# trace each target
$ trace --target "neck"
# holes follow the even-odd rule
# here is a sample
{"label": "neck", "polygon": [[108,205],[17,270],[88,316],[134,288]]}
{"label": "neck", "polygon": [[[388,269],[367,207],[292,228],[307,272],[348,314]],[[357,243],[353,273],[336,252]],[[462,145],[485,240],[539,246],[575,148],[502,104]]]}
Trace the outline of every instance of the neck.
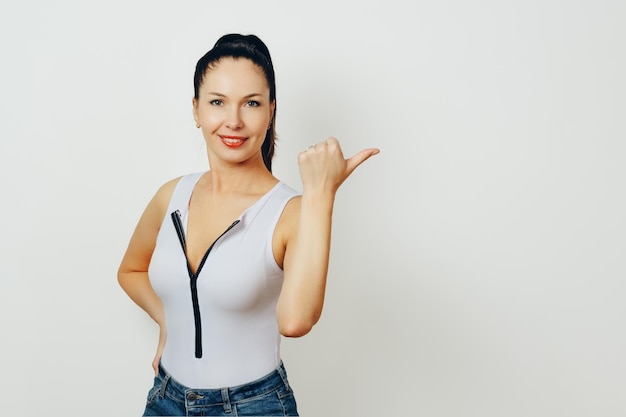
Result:
{"label": "neck", "polygon": [[278,180],[268,171],[261,158],[261,163],[241,163],[243,164],[210,163],[210,171],[206,174],[202,180],[202,186],[206,187],[215,193],[253,193],[262,192],[275,185]]}

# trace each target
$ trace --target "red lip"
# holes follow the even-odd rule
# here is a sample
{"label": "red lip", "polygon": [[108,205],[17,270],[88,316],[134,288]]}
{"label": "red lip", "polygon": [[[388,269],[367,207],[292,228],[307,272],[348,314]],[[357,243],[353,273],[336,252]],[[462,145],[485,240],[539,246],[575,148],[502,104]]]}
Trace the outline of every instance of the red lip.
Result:
{"label": "red lip", "polygon": [[220,135],[218,136],[222,139],[222,143],[227,146],[231,148],[235,148],[243,145],[247,139],[247,138],[242,136],[224,135]]}
{"label": "red lip", "polygon": [[233,139],[245,140],[247,138],[245,137],[240,136],[222,135],[218,135],[222,138]]}

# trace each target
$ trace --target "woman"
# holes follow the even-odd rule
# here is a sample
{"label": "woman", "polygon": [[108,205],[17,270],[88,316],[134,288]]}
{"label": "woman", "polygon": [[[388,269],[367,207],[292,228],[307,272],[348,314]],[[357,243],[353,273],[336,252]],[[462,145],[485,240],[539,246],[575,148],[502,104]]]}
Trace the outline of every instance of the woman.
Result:
{"label": "woman", "polygon": [[271,168],[275,137],[276,93],[273,66],[268,49],[257,36],[230,34],[219,39],[212,49],[198,61],[194,78],[193,116],[205,139],[210,170],[173,179],[160,187],[140,218],[118,271],[119,283],[132,300],[152,317],[160,327],[159,343],[153,363],[155,382],[149,393],[144,415],[298,415],[296,404],[280,355],[280,336],[299,337],[308,333],[321,316],[329,258],[332,210],[336,191],[357,166],[376,153],[379,149],[365,149],[349,159],[344,159],[338,140],[330,138],[300,153],[298,161],[303,187],[301,195],[274,177]]}

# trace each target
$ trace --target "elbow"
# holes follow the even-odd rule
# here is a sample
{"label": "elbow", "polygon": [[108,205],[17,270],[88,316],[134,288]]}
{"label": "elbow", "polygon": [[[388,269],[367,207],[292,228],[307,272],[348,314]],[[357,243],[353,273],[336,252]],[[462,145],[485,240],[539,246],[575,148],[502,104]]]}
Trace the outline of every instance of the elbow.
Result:
{"label": "elbow", "polygon": [[301,337],[309,333],[312,329],[316,322],[316,320],[284,320],[279,322],[279,331],[283,336],[291,338],[296,338]]}
{"label": "elbow", "polygon": [[125,282],[125,275],[120,268],[117,273],[117,281],[120,286],[123,287]]}
{"label": "elbow", "polygon": [[296,338],[301,337],[309,333],[313,326],[303,325],[290,325],[288,326],[279,326],[279,330],[281,334],[286,337],[292,338]]}
{"label": "elbow", "polygon": [[287,299],[278,301],[276,312],[276,318],[279,332],[283,336],[291,338],[296,338],[301,337],[309,333],[321,317],[322,309],[322,305],[306,306],[302,306],[303,303],[294,304]]}
{"label": "elbow", "polygon": [[129,279],[129,273],[121,268],[120,268],[117,273],[117,281],[119,286],[125,291],[129,282],[128,277]]}

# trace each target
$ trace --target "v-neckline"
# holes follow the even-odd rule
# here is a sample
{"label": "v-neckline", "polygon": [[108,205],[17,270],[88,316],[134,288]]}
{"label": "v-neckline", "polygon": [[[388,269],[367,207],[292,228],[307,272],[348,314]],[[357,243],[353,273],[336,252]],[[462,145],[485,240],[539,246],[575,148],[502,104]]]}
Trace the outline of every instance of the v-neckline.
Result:
{"label": "v-neckline", "polygon": [[189,273],[197,278],[199,275],[214,245],[236,225],[244,219],[248,213],[268,199],[278,188],[281,183],[280,180],[275,184],[264,194],[244,210],[241,213],[230,225],[226,230],[222,233],[204,250],[203,255],[197,265],[192,266],[189,260],[187,248],[187,241],[189,221],[190,204],[195,189],[198,183],[204,174],[204,173],[198,176],[191,189],[184,212],[182,216],[179,210],[179,216],[182,235],[178,237],[183,239],[184,248],[183,248],[185,259]]}
{"label": "v-neckline", "polygon": [[[282,182],[279,179],[270,189],[261,196],[253,203],[240,213],[240,215],[233,220],[235,221],[242,221],[248,212],[267,199],[272,194],[273,194]],[[205,172],[198,176],[198,177],[191,188],[191,191],[188,198],[183,218],[184,220],[184,226],[185,238],[188,234],[189,214],[191,201],[196,187],[201,178],[207,173]]]}

